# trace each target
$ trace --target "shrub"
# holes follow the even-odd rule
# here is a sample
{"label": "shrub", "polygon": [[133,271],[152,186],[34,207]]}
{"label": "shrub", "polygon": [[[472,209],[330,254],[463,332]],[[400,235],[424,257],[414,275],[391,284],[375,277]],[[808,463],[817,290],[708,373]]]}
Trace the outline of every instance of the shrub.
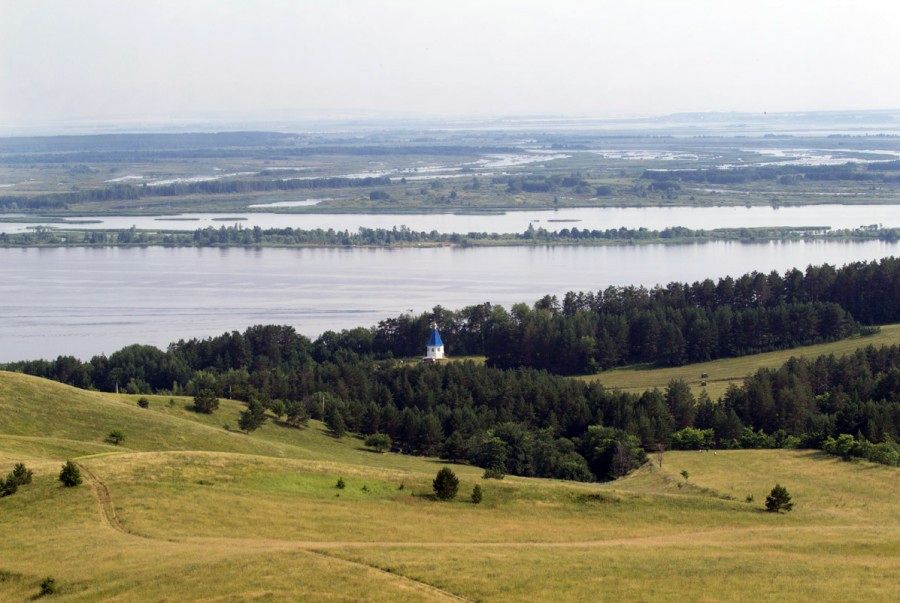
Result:
{"label": "shrub", "polygon": [[848,461],[857,453],[857,441],[851,434],[842,434],[836,439],[829,437],[823,444],[823,450],[832,454],[840,456],[843,460]]}
{"label": "shrub", "polygon": [[770,512],[790,511],[793,506],[790,495],[786,489],[779,484],[775,486],[767,497],[765,502],[766,510]]}
{"label": "shrub", "polygon": [[891,466],[897,466],[900,459],[900,455],[894,446],[888,442],[884,442],[877,444],[866,443],[869,444],[865,447],[863,456],[870,461]]}
{"label": "shrub", "polygon": [[742,431],[739,439],[740,447],[747,449],[769,449],[777,447],[776,443],[772,437],[766,434],[762,430],[756,431],[748,427]]}
{"label": "shrub", "polygon": [[599,480],[612,480],[625,475],[645,462],[647,457],[640,440],[636,437],[620,429],[604,426],[595,426],[589,426],[586,434],[579,440],[578,449],[586,460],[591,471]]}
{"label": "shrub", "polygon": [[471,495],[471,502],[474,504],[479,504],[483,498],[483,494],[482,489],[480,485],[476,484],[473,489]]}
{"label": "shrub", "polygon": [[680,474],[686,482],[689,480],[690,474],[686,469],[685,469],[680,472]]}
{"label": "shrub", "polygon": [[367,437],[365,441],[365,445],[381,453],[391,448],[392,442],[389,435],[377,433]]}
{"label": "shrub", "polygon": [[144,408],[144,409],[148,408],[150,403],[149,401],[146,397],[142,397],[138,399],[137,404],[140,408]]}
{"label": "shrub", "polygon": [[714,440],[714,431],[711,429],[700,429],[687,427],[672,434],[671,448],[678,450],[697,450],[707,448],[711,448]]}
{"label": "shrub", "polygon": [[57,589],[55,579],[52,577],[45,577],[40,584],[40,591],[39,596],[47,596],[56,593]]}
{"label": "shrub", "polygon": [[7,482],[11,479],[15,480],[18,485],[26,485],[32,483],[33,472],[27,469],[23,463],[17,463],[14,468],[7,477]]}
{"label": "shrub", "polygon": [[14,495],[18,489],[18,483],[14,480],[8,478],[5,480],[0,480],[0,497],[4,497]]}
{"label": "shrub", "polygon": [[74,487],[80,485],[82,482],[80,471],[76,465],[70,460],[64,464],[59,476],[59,479],[65,487]]}
{"label": "shrub", "polygon": [[344,482],[343,478],[339,478],[335,484],[335,488],[342,490],[346,487],[345,480]]}
{"label": "shrub", "polygon": [[0,497],[10,496],[16,493],[20,485],[31,484],[33,475],[32,471],[28,470],[23,463],[17,463],[12,471],[7,475],[5,480],[0,480]]}
{"label": "shrub", "polygon": [[445,467],[439,470],[433,482],[433,489],[436,497],[441,500],[450,500],[454,498],[458,491],[459,481],[455,474],[451,469]]}
{"label": "shrub", "polygon": [[124,441],[124,435],[121,430],[115,429],[110,432],[107,436],[106,441],[114,445],[118,445]]}
{"label": "shrub", "polygon": [[483,479],[496,479],[501,480],[505,477],[505,473],[503,469],[499,467],[493,467],[486,469],[483,475]]}
{"label": "shrub", "polygon": [[841,457],[844,461],[849,461],[854,457],[861,457],[870,461],[891,466],[896,466],[900,460],[900,455],[892,442],[885,442],[874,444],[863,438],[857,439],[849,434],[840,434],[837,439],[829,437],[820,445],[824,451]]}

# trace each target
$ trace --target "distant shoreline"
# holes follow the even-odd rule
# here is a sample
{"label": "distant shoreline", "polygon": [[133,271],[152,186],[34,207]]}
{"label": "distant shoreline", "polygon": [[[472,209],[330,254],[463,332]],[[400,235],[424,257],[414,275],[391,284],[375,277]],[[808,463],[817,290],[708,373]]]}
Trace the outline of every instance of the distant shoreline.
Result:
{"label": "distant shoreline", "polygon": [[781,241],[835,241],[856,242],[878,240],[893,242],[900,240],[900,228],[833,229],[823,226],[737,228],[695,230],[679,227],[656,230],[639,229],[579,230],[577,226],[557,232],[531,228],[523,233],[445,233],[414,231],[407,229],[360,229],[354,232],[337,230],[280,228],[272,229],[254,229],[237,226],[220,226],[193,230],[81,229],[38,228],[29,232],[0,233],[0,248],[96,248],[119,247],[242,248],[436,248],[571,246],[594,247],[600,246],[677,245],[719,242],[723,241],[748,244]]}

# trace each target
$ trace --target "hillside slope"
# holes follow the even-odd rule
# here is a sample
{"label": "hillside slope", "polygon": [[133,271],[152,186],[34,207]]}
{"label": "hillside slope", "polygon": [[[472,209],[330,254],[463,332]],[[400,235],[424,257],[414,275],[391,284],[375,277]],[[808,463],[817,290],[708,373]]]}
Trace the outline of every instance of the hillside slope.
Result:
{"label": "hillside slope", "polygon": [[[432,477],[443,464],[433,459],[368,452],[356,438],[333,439],[316,423],[299,430],[270,423],[250,436],[225,430],[224,423],[235,425],[240,403],[225,400],[213,417],[192,413],[185,398],[152,397],[149,409],[138,408],[133,397],[80,391],[60,384],[18,374],[0,373],[0,468],[5,474],[15,461],[25,461],[35,471],[35,482],[0,500],[0,600],[25,600],[35,595],[42,577],[55,577],[63,600],[265,599],[270,600],[566,600],[687,598],[691,599],[840,600],[851,587],[855,596],[888,601],[900,579],[900,522],[897,469],[865,463],[848,463],[811,451],[667,452],[661,468],[651,463],[621,481],[600,485],[522,478],[485,481],[477,467],[453,466],[461,481],[459,497],[451,503],[436,502],[430,495]],[[795,495],[796,510],[783,516],[761,512],[763,497],[778,480]],[[62,459],[75,458],[86,480],[79,488],[63,489],[56,479]],[[484,488],[484,502],[474,506],[467,498],[475,483]],[[120,447],[103,442],[111,428],[126,434]],[[334,488],[338,478],[344,478],[345,489]]]}
{"label": "hillside slope", "polygon": [[671,379],[684,379],[697,396],[704,388],[713,400],[718,399],[732,383],[739,385],[746,376],[761,368],[777,368],[792,357],[814,358],[823,355],[833,354],[837,356],[852,353],[867,346],[900,345],[900,324],[883,325],[879,333],[868,336],[856,336],[832,342],[764,353],[716,360],[673,367],[632,366],[613,369],[597,374],[579,377],[586,380],[597,380],[606,387],[639,393],[652,388],[665,388]]}

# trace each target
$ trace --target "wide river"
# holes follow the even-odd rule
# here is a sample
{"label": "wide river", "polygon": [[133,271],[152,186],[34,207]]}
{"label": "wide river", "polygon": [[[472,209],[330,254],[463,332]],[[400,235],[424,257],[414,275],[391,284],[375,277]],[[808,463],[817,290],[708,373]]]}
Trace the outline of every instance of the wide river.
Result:
{"label": "wide river", "polygon": [[[854,228],[863,225],[880,224],[887,227],[900,227],[900,205],[835,205],[786,206],[776,209],[765,206],[602,208],[575,208],[539,211],[511,211],[497,215],[425,214],[296,214],[272,213],[184,214],[177,216],[108,216],[92,218],[99,223],[75,225],[79,228],[127,229],[133,226],[141,229],[191,230],[210,226],[217,227],[239,223],[245,227],[279,228],[286,227],[312,229],[316,228],[357,231],[360,227],[375,228],[390,228],[404,225],[416,231],[435,231],[447,233],[490,232],[503,233],[524,232],[530,224],[552,230],[575,227],[592,229],[635,228],[662,229],[673,226],[700,228],[783,226],[829,226],[833,228]],[[37,224],[0,223],[0,232],[20,232]],[[238,222],[222,218],[244,218]],[[44,223],[50,227],[61,224]]]}
{"label": "wide river", "polygon": [[612,285],[664,283],[796,267],[826,262],[838,265],[857,260],[870,260],[900,253],[900,244],[875,241],[852,243],[818,241],[753,244],[727,242],[666,246],[439,248],[413,249],[250,249],[137,248],[0,249],[0,361],[73,354],[84,358],[97,353],[109,353],[128,343],[163,345],[180,338],[213,335],[259,323],[291,324],[304,334],[314,336],[325,330],[372,325],[381,319],[410,310],[418,312],[439,304],[451,308],[487,301],[504,304],[533,301],[547,293],[560,295],[569,290],[596,290]]}

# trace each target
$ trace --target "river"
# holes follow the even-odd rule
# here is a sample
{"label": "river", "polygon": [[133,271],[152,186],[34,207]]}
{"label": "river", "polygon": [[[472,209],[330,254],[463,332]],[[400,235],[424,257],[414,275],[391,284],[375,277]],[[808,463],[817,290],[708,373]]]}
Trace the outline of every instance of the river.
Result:
{"label": "river", "polygon": [[[645,228],[657,230],[672,226],[695,228],[725,228],[779,226],[829,226],[833,228],[855,228],[863,225],[880,224],[886,227],[900,227],[900,205],[851,205],[828,204],[784,207],[776,209],[766,206],[599,208],[571,208],[555,210],[510,211],[496,215],[476,214],[361,214],[357,213],[319,214],[264,213],[186,214],[175,216],[120,216],[80,217],[75,220],[94,219],[100,221],[93,224],[72,224],[77,228],[126,229],[134,226],[140,229],[192,230],[203,227],[239,224],[245,227],[313,229],[317,228],[356,231],[361,227],[374,228],[388,228],[405,225],[416,231],[436,231],[446,233],[488,232],[513,233],[526,231],[530,223],[551,230],[576,227],[580,229]],[[38,224],[0,223],[0,232],[20,232]],[[58,227],[63,225],[47,222],[42,225]],[[226,220],[222,218],[244,218],[240,221]]]}
{"label": "river", "polygon": [[408,310],[423,311],[438,304],[451,308],[487,301],[508,305],[522,300],[530,303],[547,293],[560,295],[569,290],[596,290],[612,285],[646,285],[740,274],[751,270],[770,271],[826,262],[836,264],[900,254],[900,244],[875,241],[857,243],[815,241],[748,244],[725,242],[665,246],[438,248],[414,249],[272,249],[118,248],[0,249],[0,361],[72,354],[84,358],[132,343],[163,345],[180,338],[213,335],[259,323],[290,324],[311,337],[325,330],[375,324],[379,320]]}

